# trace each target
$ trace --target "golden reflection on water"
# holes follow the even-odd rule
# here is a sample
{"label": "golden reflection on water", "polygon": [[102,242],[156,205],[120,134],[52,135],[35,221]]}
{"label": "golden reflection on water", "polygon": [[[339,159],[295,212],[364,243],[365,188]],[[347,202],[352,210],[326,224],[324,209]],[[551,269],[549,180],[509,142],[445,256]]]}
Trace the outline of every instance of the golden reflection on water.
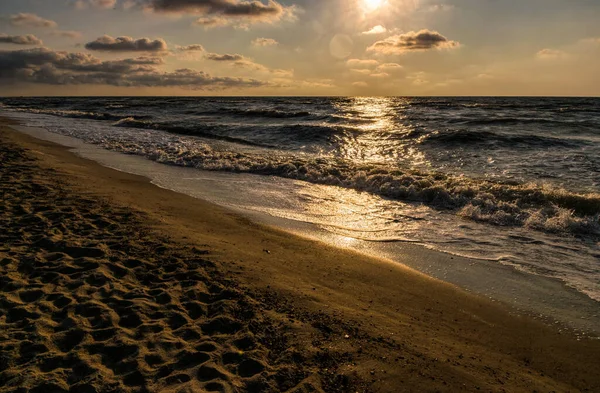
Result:
{"label": "golden reflection on water", "polygon": [[[358,240],[382,241],[397,240],[407,241],[407,233],[413,233],[421,228],[425,214],[428,209],[407,204],[397,201],[389,201],[369,193],[339,187],[312,185],[308,185],[298,182],[300,188],[297,192],[301,195],[302,205],[302,221],[309,221],[341,237],[337,241],[341,247],[350,247]],[[300,220],[299,216],[294,218]]]}
{"label": "golden reflection on water", "polygon": [[358,133],[351,137],[346,135],[337,141],[339,145],[339,152],[344,158],[357,163],[401,164],[406,167],[413,168],[422,168],[431,166],[425,155],[415,145],[416,140],[409,137],[411,132],[414,131],[414,125],[408,123],[407,117],[404,113],[410,103],[409,99],[385,97],[354,97],[350,101],[338,102],[336,106],[339,113],[343,113],[347,120]]}

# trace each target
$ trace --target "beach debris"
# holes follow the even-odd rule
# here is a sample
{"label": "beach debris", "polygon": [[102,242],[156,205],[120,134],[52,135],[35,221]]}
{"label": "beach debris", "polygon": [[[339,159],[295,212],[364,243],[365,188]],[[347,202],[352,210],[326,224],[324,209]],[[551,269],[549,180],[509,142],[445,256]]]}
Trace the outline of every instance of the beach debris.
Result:
{"label": "beach debris", "polygon": [[268,254],[271,254],[270,250],[266,249],[263,249],[263,253],[264,252]]}

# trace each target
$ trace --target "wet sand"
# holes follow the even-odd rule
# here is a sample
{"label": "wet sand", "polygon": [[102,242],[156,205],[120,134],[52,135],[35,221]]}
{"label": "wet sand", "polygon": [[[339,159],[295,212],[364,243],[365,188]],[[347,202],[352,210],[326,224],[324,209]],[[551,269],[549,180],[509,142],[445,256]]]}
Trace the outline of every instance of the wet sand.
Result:
{"label": "wet sand", "polygon": [[2,188],[0,247],[0,391],[63,392],[192,392],[215,391],[285,392],[520,391],[600,391],[600,341],[580,340],[530,319],[513,315],[505,307],[389,262],[338,249],[257,224],[211,204],[154,186],[144,178],[112,170],[76,156],[57,144],[39,141],[2,126],[0,133],[0,181]]}

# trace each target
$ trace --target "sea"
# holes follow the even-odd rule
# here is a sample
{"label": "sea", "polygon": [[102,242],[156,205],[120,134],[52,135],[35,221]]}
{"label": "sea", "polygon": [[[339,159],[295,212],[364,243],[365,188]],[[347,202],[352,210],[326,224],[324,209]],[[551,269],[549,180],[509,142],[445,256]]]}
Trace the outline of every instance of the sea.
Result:
{"label": "sea", "polygon": [[[0,98],[0,113],[20,120],[25,125],[43,127],[51,133],[72,137],[107,150],[141,157],[161,165],[198,171],[196,176],[186,175],[190,182],[201,182],[217,189],[219,203],[310,225],[346,241],[382,248],[393,260],[395,245],[409,244],[471,260],[553,280],[600,305],[600,98],[422,97],[57,97],[53,98]],[[427,266],[416,267],[426,273],[432,273]],[[500,280],[493,285],[502,287]]]}

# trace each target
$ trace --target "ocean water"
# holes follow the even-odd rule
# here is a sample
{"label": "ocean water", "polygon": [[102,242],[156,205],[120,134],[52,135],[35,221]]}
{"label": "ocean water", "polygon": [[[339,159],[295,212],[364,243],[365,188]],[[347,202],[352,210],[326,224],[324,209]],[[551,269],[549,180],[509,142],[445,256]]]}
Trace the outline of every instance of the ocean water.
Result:
{"label": "ocean water", "polygon": [[590,98],[226,98],[166,98],[108,97],[104,98],[0,98],[0,111],[33,126],[42,126],[54,133],[75,137],[110,150],[142,156],[159,163],[211,171],[243,173],[293,180],[295,204],[268,200],[268,190],[261,190],[261,201],[245,208],[261,210],[273,216],[311,223],[338,235],[371,243],[417,243],[436,250],[505,265],[540,276],[557,279],[595,300],[600,301],[600,99]]}

